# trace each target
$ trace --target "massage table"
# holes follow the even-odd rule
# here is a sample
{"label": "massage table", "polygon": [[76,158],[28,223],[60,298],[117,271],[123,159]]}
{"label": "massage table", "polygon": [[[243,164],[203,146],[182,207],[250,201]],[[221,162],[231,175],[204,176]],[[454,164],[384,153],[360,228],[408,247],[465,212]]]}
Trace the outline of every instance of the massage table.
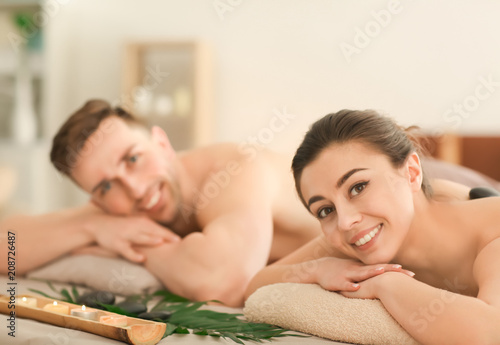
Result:
{"label": "massage table", "polygon": [[[87,285],[93,285],[99,289],[103,288],[102,284],[98,284],[97,280],[101,277],[106,277],[108,290],[122,291],[126,294],[134,291],[128,291],[121,289],[119,273],[121,273],[121,283],[127,283],[127,277],[135,276],[134,281],[139,280],[152,286],[145,289],[143,285],[139,288],[150,292],[159,287],[157,282],[138,266],[119,259],[100,258],[83,256],[78,258],[64,258],[37,271],[27,277],[16,277],[16,295],[28,294],[42,297],[29,289],[41,290],[51,296],[57,297],[55,293],[51,290],[46,281],[40,280],[40,275],[59,280],[72,280],[70,276],[80,272],[85,283],[78,285],[71,283],[51,280],[53,286],[59,291],[64,288],[70,290],[75,285],[80,293],[91,290]],[[4,319],[3,326],[0,330],[0,345],[100,345],[125,344],[118,341],[82,331],[68,329],[29,319],[21,318],[16,318],[15,338],[8,335],[9,329],[5,327],[7,323],[7,315],[0,315]],[[173,334],[161,340],[158,344],[205,344],[236,344],[232,340],[207,336],[202,336],[190,334]],[[272,344],[301,344],[310,345],[333,344],[345,344],[313,336],[305,337],[286,337],[272,339]],[[229,313],[243,313],[243,308],[232,308],[214,305],[206,307],[209,309]],[[10,281],[8,276],[0,275],[1,294],[7,295]],[[87,268],[81,269],[75,268],[73,272],[68,272],[68,266],[74,267],[77,261],[83,262],[88,261]],[[102,276],[95,271],[97,261],[104,272]],[[109,284],[110,277],[119,277],[113,284]],[[68,277],[64,277],[60,270],[66,270]],[[245,344],[255,344],[255,342],[245,341]],[[95,274],[83,277],[91,272]],[[117,300],[122,296],[118,295]]]}

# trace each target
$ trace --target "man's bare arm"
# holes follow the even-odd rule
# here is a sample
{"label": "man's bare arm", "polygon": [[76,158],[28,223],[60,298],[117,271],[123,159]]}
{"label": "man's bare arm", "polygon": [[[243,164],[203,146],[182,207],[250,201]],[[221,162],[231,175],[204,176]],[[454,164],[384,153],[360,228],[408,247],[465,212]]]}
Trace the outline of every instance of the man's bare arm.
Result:
{"label": "man's bare arm", "polygon": [[[142,261],[144,258],[132,248],[132,244],[149,245],[156,245],[171,240],[178,240],[177,236],[150,220],[143,217],[133,217],[129,219],[107,215],[90,203],[83,206],[40,215],[18,215],[10,217],[0,222],[0,256],[7,257],[7,235],[9,231],[16,233],[16,272],[21,275],[73,251],[95,244],[123,256],[132,261]],[[0,264],[0,273],[6,274],[7,270],[6,260]]]}
{"label": "man's bare arm", "polygon": [[228,186],[202,210],[200,218],[203,231],[190,234],[175,244],[166,244],[153,248],[140,249],[147,257],[145,266],[162,281],[169,290],[195,300],[219,300],[230,306],[239,306],[243,304],[243,297],[246,287],[253,276],[268,263],[273,237],[273,195],[276,195],[277,183],[268,165],[262,165],[253,161],[251,166],[243,166],[240,174],[233,177]]}
{"label": "man's bare arm", "polygon": [[[24,274],[31,269],[40,266],[77,248],[89,245],[94,241],[89,232],[85,230],[85,218],[92,213],[92,209],[90,205],[86,205],[78,208],[64,210],[47,214],[30,216],[26,215],[20,215],[12,216],[4,220],[0,224],[0,256],[6,256],[7,246],[7,234],[9,231],[16,234],[16,270],[18,274]],[[7,270],[6,262],[4,260],[0,265],[0,272],[5,274]]]}
{"label": "man's bare arm", "polygon": [[[141,250],[147,257],[145,267],[158,277],[169,290],[173,292],[194,300],[204,301],[209,300],[218,300],[229,306],[242,306],[245,289],[253,276],[266,265],[269,254],[272,238],[272,224],[263,225],[248,215],[232,214],[212,225],[203,232],[192,233],[178,243],[168,243],[155,247],[148,247]],[[243,236],[244,232],[252,236]]]}

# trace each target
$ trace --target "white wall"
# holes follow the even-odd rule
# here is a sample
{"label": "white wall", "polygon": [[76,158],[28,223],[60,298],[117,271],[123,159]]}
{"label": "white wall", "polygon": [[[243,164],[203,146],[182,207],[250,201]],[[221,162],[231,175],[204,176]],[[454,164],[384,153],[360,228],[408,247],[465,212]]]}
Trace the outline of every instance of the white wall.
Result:
{"label": "white wall", "polygon": [[[276,133],[269,146],[278,150],[294,151],[308,125],[324,114],[346,108],[373,108],[389,114],[405,125],[417,124],[429,130],[453,130],[463,133],[500,134],[500,19],[500,2],[491,0],[394,1],[290,0],[168,0],[49,0],[63,4],[53,14],[46,30],[48,72],[46,114],[51,121],[45,127],[52,134],[65,117],[90,97],[99,97],[114,100],[120,98],[123,43],[132,40],[204,39],[212,48],[214,57],[215,137],[217,141],[243,141],[267,127],[275,111],[284,109],[295,116],[282,132]],[[358,44],[358,51],[347,57],[340,47]],[[214,4],[228,3],[233,10],[218,14]],[[480,78],[493,80],[489,90],[483,87]],[[459,113],[452,107],[465,102],[465,112]],[[376,23],[377,15],[384,25]]]}

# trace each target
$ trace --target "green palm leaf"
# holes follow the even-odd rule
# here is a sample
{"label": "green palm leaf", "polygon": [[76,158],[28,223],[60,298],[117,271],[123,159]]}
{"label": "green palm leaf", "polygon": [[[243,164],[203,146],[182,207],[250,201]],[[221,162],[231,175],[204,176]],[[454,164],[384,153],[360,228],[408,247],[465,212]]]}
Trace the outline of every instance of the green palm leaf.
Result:
{"label": "green palm leaf", "polygon": [[[230,339],[239,344],[244,344],[242,340],[248,340],[259,342],[277,337],[290,336],[308,337],[305,335],[289,333],[289,330],[283,329],[272,325],[261,323],[254,323],[243,320],[243,314],[219,312],[201,308],[207,305],[208,302],[194,302],[165,290],[161,290],[151,294],[129,296],[126,300],[133,301],[137,301],[146,304],[154,298],[160,297],[161,298],[150,311],[165,311],[171,313],[170,319],[157,321],[166,323],[166,330],[163,337],[166,337],[172,334],[194,334],[204,336],[220,337]],[[72,292],[73,298],[65,288],[58,292],[49,282],[49,287],[64,298],[61,299],[71,302],[78,297],[78,291],[73,287]],[[137,317],[114,305],[100,304],[108,311],[128,316]],[[47,294],[38,290],[30,289],[32,291],[50,298]]]}

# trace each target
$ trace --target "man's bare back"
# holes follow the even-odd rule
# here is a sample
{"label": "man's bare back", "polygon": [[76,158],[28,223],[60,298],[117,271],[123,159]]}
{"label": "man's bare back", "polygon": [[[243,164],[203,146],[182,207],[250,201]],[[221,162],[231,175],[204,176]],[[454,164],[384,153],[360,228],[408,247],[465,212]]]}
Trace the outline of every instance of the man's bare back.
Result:
{"label": "man's bare back", "polygon": [[[214,216],[211,211],[218,213],[222,210],[227,208],[236,201],[223,196],[235,192],[243,198],[254,190],[261,189],[267,186],[266,199],[271,205],[273,224],[273,238],[268,263],[273,262],[287,255],[320,234],[320,228],[314,218],[305,210],[296,194],[290,167],[291,158],[287,155],[260,148],[244,151],[236,144],[229,143],[209,146],[179,154],[180,161],[186,166],[186,170],[196,172],[193,178],[196,184],[197,193],[194,198],[199,200],[199,208],[194,201],[197,214],[191,214],[197,219],[186,222],[185,216],[176,224],[178,228],[173,231],[184,235],[193,231],[201,231]],[[198,228],[188,228],[196,224]],[[209,202],[212,207],[207,208]]]}

